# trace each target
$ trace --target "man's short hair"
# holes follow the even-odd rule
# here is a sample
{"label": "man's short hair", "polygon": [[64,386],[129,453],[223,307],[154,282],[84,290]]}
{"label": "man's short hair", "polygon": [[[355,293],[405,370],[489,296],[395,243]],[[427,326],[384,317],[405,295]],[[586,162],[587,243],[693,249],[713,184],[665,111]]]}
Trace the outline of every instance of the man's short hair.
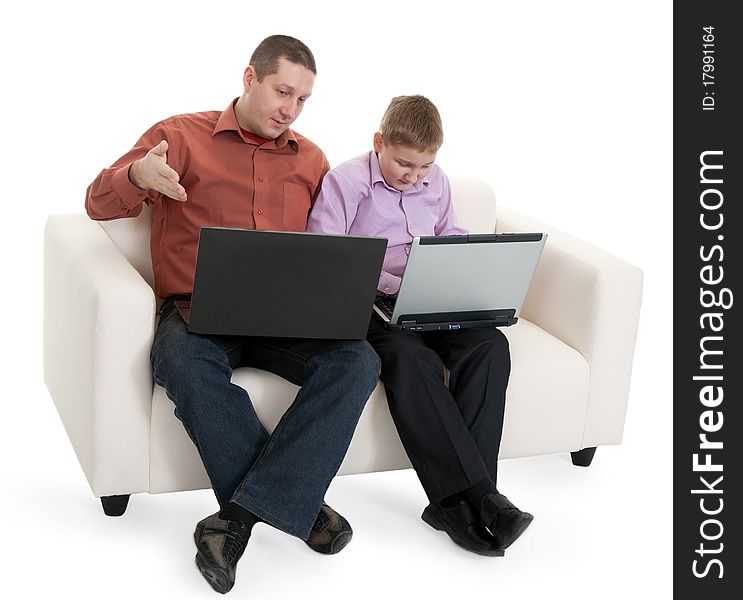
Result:
{"label": "man's short hair", "polygon": [[421,94],[411,96],[399,96],[392,99],[382,119],[379,129],[385,144],[396,144],[410,147],[420,152],[437,152],[443,143],[443,128],[440,115],[435,105]]}
{"label": "man's short hair", "polygon": [[256,47],[250,59],[250,65],[254,68],[259,83],[268,75],[278,72],[280,58],[284,58],[293,63],[303,66],[316,75],[317,71],[314,56],[308,47],[298,39],[284,35],[273,35],[266,38]]}

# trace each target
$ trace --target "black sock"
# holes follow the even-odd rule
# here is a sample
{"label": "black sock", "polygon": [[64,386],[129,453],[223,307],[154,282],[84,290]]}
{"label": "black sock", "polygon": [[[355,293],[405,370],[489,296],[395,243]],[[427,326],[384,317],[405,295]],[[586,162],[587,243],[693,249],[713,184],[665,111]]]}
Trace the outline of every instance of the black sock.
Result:
{"label": "black sock", "polygon": [[238,504],[230,502],[221,509],[219,514],[219,518],[226,520],[241,522],[246,524],[251,527],[262,519],[260,518]]}
{"label": "black sock", "polygon": [[482,499],[488,494],[497,493],[496,487],[491,480],[487,478],[464,490],[462,493],[476,510],[479,511],[482,503]]}

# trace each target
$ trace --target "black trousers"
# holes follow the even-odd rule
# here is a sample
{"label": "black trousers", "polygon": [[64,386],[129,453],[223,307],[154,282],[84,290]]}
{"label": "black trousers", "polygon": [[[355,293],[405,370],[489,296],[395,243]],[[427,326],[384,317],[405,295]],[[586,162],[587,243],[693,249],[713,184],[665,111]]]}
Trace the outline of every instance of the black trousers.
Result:
{"label": "black trousers", "polygon": [[[437,502],[489,477],[495,485],[497,478],[497,462],[502,432],[506,390],[510,373],[510,356],[508,342],[504,334],[496,328],[478,328],[441,332],[421,332],[395,331],[386,328],[377,315],[372,316],[367,338],[382,360],[381,379],[385,387],[391,413],[404,447],[430,501]],[[450,370],[449,386],[445,386],[444,365]]]}

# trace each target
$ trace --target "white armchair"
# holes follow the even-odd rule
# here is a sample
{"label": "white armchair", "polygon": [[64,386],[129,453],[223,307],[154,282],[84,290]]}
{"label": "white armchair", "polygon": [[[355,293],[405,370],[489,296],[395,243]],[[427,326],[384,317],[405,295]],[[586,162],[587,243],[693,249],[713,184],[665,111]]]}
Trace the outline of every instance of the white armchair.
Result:
{"label": "white armchair", "polygon": [[[45,230],[44,369],[46,383],[95,497],[101,498],[106,515],[123,515],[131,493],[154,493],[207,488],[210,484],[196,450],[173,412],[173,406],[162,388],[153,384],[148,356],[156,327],[156,307],[149,247],[149,210],[145,210],[138,218],[96,223],[83,214],[50,215]],[[517,325],[504,329],[511,345],[512,367],[500,457],[507,458],[571,451],[574,465],[590,465],[596,446],[621,442],[642,293],[642,273],[637,267],[520,213],[496,207],[493,190],[485,182],[469,178],[452,178],[456,211],[462,225],[473,231],[545,231],[550,234]],[[410,467],[389,413],[383,387],[379,383],[366,406],[339,474],[361,473]],[[259,416],[270,432],[293,399],[297,387],[272,374],[247,367],[234,372],[233,381],[248,390]]]}

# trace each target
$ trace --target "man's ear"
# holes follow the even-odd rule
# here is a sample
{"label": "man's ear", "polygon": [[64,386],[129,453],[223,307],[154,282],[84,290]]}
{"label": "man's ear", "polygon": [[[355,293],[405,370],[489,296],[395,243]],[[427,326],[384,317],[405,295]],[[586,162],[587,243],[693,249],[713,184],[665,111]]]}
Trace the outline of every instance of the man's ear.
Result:
{"label": "man's ear", "polygon": [[374,150],[377,153],[381,151],[384,142],[383,141],[382,135],[379,131],[374,134],[373,140]]}
{"label": "man's ear", "polygon": [[245,70],[243,78],[244,90],[247,92],[253,83],[257,81],[257,75],[255,70],[250,64]]}

